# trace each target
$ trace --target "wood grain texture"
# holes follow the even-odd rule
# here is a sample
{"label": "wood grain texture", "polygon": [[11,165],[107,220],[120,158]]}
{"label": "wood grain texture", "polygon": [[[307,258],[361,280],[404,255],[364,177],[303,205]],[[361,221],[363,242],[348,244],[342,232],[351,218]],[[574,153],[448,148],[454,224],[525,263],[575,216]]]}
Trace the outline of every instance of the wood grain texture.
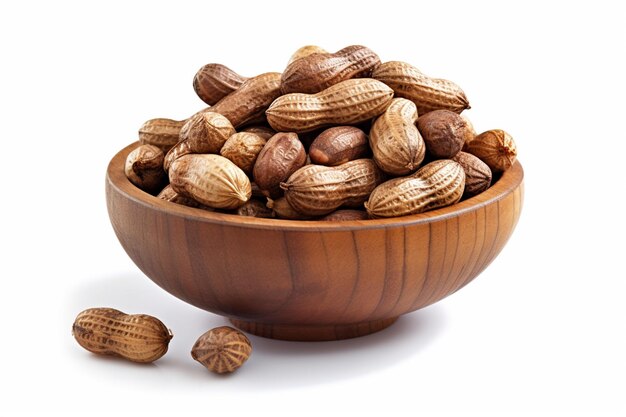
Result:
{"label": "wood grain texture", "polygon": [[485,192],[452,206],[420,214],[398,218],[339,222],[297,221],[256,218],[209,212],[164,201],[139,190],[128,181],[123,170],[125,157],[137,144],[131,144],[112,159],[107,171],[106,188],[108,211],[115,233],[129,256],[146,275],[168,292],[195,306],[230,318],[236,326],[255,334],[279,339],[302,340],[328,340],[359,336],[384,328],[401,315],[427,306],[455,292],[471,281],[491,263],[502,249],[516,226],[523,203],[523,170],[519,161]]}

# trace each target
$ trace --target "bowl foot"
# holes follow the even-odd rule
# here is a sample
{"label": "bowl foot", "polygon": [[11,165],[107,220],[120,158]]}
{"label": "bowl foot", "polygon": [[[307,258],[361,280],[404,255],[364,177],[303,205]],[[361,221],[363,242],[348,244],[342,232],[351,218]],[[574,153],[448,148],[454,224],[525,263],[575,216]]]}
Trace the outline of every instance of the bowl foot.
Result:
{"label": "bowl foot", "polygon": [[231,323],[236,327],[246,332],[259,336],[275,339],[297,341],[327,341],[345,339],[363,336],[369,334],[379,331],[389,326],[395,322],[398,317],[395,317],[365,322],[343,325],[301,325],[271,324],[247,321],[235,319],[230,319]]}

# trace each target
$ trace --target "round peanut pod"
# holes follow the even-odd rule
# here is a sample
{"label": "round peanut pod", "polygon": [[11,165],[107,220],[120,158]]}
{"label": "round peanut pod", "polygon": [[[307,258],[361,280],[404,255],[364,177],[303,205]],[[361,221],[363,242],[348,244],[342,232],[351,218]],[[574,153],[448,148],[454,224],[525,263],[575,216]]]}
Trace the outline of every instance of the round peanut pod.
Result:
{"label": "round peanut pod", "polygon": [[388,217],[396,217],[419,213],[457,203],[462,197],[465,184],[465,174],[461,165],[454,161],[445,159],[432,162],[424,166],[410,176],[393,179],[383,183],[374,189],[365,205],[366,209],[371,218]]}
{"label": "round peanut pod", "polygon": [[241,332],[233,328],[226,326],[216,328],[212,329],[200,336],[192,348],[191,355],[194,359],[211,371],[220,374],[233,372],[245,363],[252,352],[252,346],[248,338]]}
{"label": "round peanut pod", "polygon": [[227,158],[244,171],[249,176],[251,175],[254,165],[259,154],[266,143],[266,140],[256,134],[247,132],[240,132],[232,135],[224,144],[220,152],[221,155]]}
{"label": "round peanut pod", "polygon": [[294,172],[305,164],[307,156],[303,146],[296,133],[288,133],[283,132],[278,133],[268,140],[258,156],[253,169],[253,176],[256,183],[265,196],[275,199],[283,194],[280,188],[280,183],[288,178]]}
{"label": "round peanut pod", "polygon": [[372,78],[379,80],[393,89],[397,97],[402,97],[413,101],[417,107],[418,113],[421,116],[433,110],[446,109],[459,113],[465,109],[469,109],[470,105],[463,90],[456,84],[449,80],[433,78],[424,74],[417,68],[407,63],[399,61],[390,61],[382,64],[375,68],[372,74]]}
{"label": "round peanut pod", "polygon": [[288,65],[282,74],[281,81],[281,90],[283,94],[292,93],[317,93],[340,82],[353,78],[369,77],[373,69],[380,64],[380,59],[371,49],[360,45],[352,45],[333,53],[313,53],[292,62]]}
{"label": "round peanut pod", "polygon": [[306,220],[313,219],[313,216],[308,216],[298,212],[290,205],[285,197],[280,197],[276,199],[267,198],[266,206],[272,210],[275,218],[290,220]]}
{"label": "round peanut pod", "polygon": [[209,154],[188,154],[177,159],[170,165],[169,176],[171,187],[178,193],[195,200],[209,207],[219,209],[236,209],[242,205],[251,198],[251,185],[249,179],[243,171],[229,160],[219,155]]}
{"label": "round peanut pod", "polygon": [[448,110],[435,110],[419,117],[417,121],[417,127],[423,138],[429,154],[435,158],[442,159],[449,159],[455,156],[462,148],[469,133],[469,127],[463,118],[458,114]]}
{"label": "round peanut pod", "polygon": [[193,88],[200,99],[209,105],[213,105],[226,96],[239,88],[248,78],[240,75],[224,65],[215,63],[211,63],[200,68],[194,77],[193,82]]}
{"label": "round peanut pod", "polygon": [[464,196],[465,198],[474,196],[488,189],[491,184],[492,178],[492,172],[488,165],[486,164],[477,157],[471,154],[461,151],[451,159],[453,160],[462,166],[465,173],[465,181]]}
{"label": "round peanut pod", "polygon": [[340,165],[348,161],[366,157],[369,153],[368,137],[361,129],[350,126],[338,126],[325,130],[316,137],[310,145],[308,154],[312,163],[321,165],[332,166]]}
{"label": "round peanut pod", "polygon": [[150,193],[156,193],[166,183],[167,177],[163,169],[164,155],[161,149],[153,145],[140,145],[127,155],[125,167],[125,173],[127,177],[134,185],[143,190]]}
{"label": "round peanut pod", "polygon": [[513,139],[507,132],[498,129],[484,132],[474,138],[466,147],[467,152],[476,156],[482,160],[495,173],[500,173],[506,170],[512,166],[516,159],[517,153],[516,145]]}
{"label": "round peanut pod", "polygon": [[460,115],[466,124],[466,128],[464,130],[465,134],[464,143],[462,150],[465,151],[466,149],[467,144],[475,138],[477,134],[472,122],[464,112]]}
{"label": "round peanut pod", "polygon": [[79,313],[72,326],[72,334],[78,343],[87,350],[96,354],[117,356],[137,363],[150,363],[160,358],[167,352],[169,343],[173,336],[167,327],[157,318],[143,314],[129,315],[113,308],[90,308]]}
{"label": "round peanut pod", "polygon": [[417,109],[414,103],[404,98],[395,98],[382,115],[375,119],[370,131],[369,143],[373,153],[373,159],[384,172],[397,176],[406,175],[416,170],[424,159],[426,148],[425,143],[415,124],[418,119]]}
{"label": "round peanut pod", "polygon": [[324,49],[315,45],[306,45],[296,50],[291,56],[286,66],[288,66],[293,62],[298,59],[303,58],[312,54],[317,53],[329,53]]}
{"label": "round peanut pod", "polygon": [[172,147],[178,143],[180,132],[187,120],[180,121],[163,118],[157,118],[146,121],[139,129],[138,134],[140,144],[147,144],[157,146],[166,154]]}
{"label": "round peanut pod", "polygon": [[341,221],[366,220],[370,218],[367,212],[362,210],[348,209],[341,209],[333,212],[319,219],[322,221],[332,221],[334,222]]}

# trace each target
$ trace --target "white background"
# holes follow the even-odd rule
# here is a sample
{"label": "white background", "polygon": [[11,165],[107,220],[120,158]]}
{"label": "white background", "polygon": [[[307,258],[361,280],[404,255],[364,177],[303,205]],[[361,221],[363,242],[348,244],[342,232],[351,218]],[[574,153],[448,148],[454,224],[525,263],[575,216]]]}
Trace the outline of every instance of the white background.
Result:
{"label": "white background", "polygon": [[[620,2],[490,2],[400,2],[388,0],[375,2],[186,2],[16,2],[0,5],[0,88],[2,156],[0,305],[2,380],[0,415],[180,415],[184,413],[200,415],[324,415],[329,413],[499,416],[508,415],[625,415],[626,301],[624,194],[626,36]],[[245,366],[228,378],[214,376],[190,359],[189,351],[197,336],[227,320],[182,303],[157,287],[134,266],[117,241],[108,220],[104,196],[104,175],[109,158],[135,138],[140,123],[153,117],[185,118],[203,106],[190,85],[197,68],[209,62],[220,62],[247,76],[268,71],[281,71],[291,53],[304,44],[317,44],[332,51],[351,44],[364,44],[377,51],[382,60],[406,60],[432,75],[454,80],[464,88],[473,108],[467,113],[479,131],[501,127],[514,135],[526,173],[526,200],[518,228],[501,254],[479,278],[460,292],[424,310],[406,315],[386,331],[358,339],[325,343],[292,343],[251,337],[255,352]],[[143,366],[95,356],[79,348],[69,333],[75,314],[91,306],[109,306],[133,313],[144,312],[161,318],[175,333],[168,354],[153,365]]]}

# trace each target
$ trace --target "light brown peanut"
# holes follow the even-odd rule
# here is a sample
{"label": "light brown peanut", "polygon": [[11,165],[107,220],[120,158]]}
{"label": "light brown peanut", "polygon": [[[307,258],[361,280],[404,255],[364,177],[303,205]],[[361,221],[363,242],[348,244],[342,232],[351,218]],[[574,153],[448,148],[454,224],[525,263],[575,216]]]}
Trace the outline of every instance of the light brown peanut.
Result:
{"label": "light brown peanut", "polygon": [[211,371],[220,374],[233,372],[241,366],[248,359],[252,352],[252,346],[248,338],[241,332],[233,328],[227,326],[223,326],[210,330],[198,338],[193,347],[191,353],[192,358],[200,363]]}
{"label": "light brown peanut", "polygon": [[234,128],[228,119],[219,113],[211,112],[206,112],[202,113],[198,113],[187,121],[181,130],[180,137],[180,141],[165,155],[164,167],[168,171],[170,166],[175,159],[187,154],[219,153],[222,147],[229,137],[236,133]]}
{"label": "light brown peanut", "polygon": [[266,143],[267,140],[256,134],[247,132],[240,132],[232,135],[224,144],[220,152],[221,155],[227,158],[244,171],[249,176],[251,175],[254,165],[259,154]]}
{"label": "light brown peanut", "polygon": [[464,197],[471,197],[480,193],[488,189],[491,184],[492,176],[491,168],[477,157],[471,154],[461,151],[455,155],[452,159],[463,167],[465,174],[465,180]]}
{"label": "light brown peanut", "polygon": [[417,121],[417,126],[426,144],[428,153],[436,159],[449,159],[455,156],[462,148],[468,135],[471,135],[468,125],[464,119],[458,114],[448,110],[435,110],[419,117]]}
{"label": "light brown peanut", "polygon": [[172,334],[162,322],[154,317],[143,314],[129,315],[111,308],[92,308],[83,311],[76,318],[72,327],[72,334],[78,343],[87,350],[96,354],[117,356],[134,362],[145,363],[153,362],[163,356],[167,351]]}
{"label": "light brown peanut", "polygon": [[365,205],[366,209],[371,218],[384,217],[394,217],[420,213],[430,210],[454,204],[460,200],[463,194],[465,182],[465,174],[463,168],[457,162],[450,160],[437,160],[426,165],[410,176],[397,178],[385,182],[374,189]]}
{"label": "light brown peanut", "polygon": [[267,120],[272,128],[277,131],[305,132],[329,125],[350,125],[365,121],[381,114],[390,103],[393,96],[393,90],[381,82],[368,78],[360,78],[343,81],[315,94],[292,93],[281,96],[274,101],[266,111]]}
{"label": "light brown peanut", "polygon": [[150,193],[154,193],[163,187],[167,177],[163,168],[164,155],[160,148],[152,145],[140,145],[127,155],[125,166],[125,173],[127,177],[134,185],[143,190]]}
{"label": "light brown peanut", "polygon": [[300,48],[293,53],[290,58],[287,64],[289,66],[293,62],[298,59],[303,58],[315,53],[329,53],[324,49],[315,45],[307,45]]}
{"label": "light brown peanut", "polygon": [[277,133],[277,132],[270,128],[265,126],[257,125],[251,125],[253,126],[248,126],[242,129],[241,128],[241,132],[246,132],[253,133],[261,137],[267,141],[268,140],[274,135]]}
{"label": "light brown peanut", "polygon": [[146,121],[139,129],[139,140],[140,144],[147,144],[157,146],[166,154],[179,140],[180,131],[187,120],[180,121],[163,118],[157,118]]}
{"label": "light brown peanut", "polygon": [[410,64],[399,61],[390,61],[380,65],[372,72],[372,77],[381,81],[393,89],[397,97],[402,97],[414,101],[420,117],[431,110],[446,109],[457,113],[470,108],[469,103],[463,91],[459,86],[452,82],[444,79],[431,78]]}
{"label": "light brown peanut", "polygon": [[367,212],[362,210],[348,209],[341,209],[333,212],[319,219],[322,221],[330,221],[334,222],[341,221],[366,220],[370,217]]}
{"label": "light brown peanut", "polygon": [[292,174],[286,182],[281,183],[281,187],[285,192],[285,196],[290,205],[297,211],[306,215],[316,216],[328,214],[341,207],[359,207],[364,203],[373,189],[383,181],[383,175],[372,159],[359,159],[334,167],[329,167],[318,165],[306,165]]}
{"label": "light brown peanut", "polygon": [[177,204],[195,208],[198,208],[209,211],[214,211],[212,208],[205,206],[191,198],[181,195],[174,191],[172,187],[168,184],[157,196],[157,198]]}
{"label": "light brown peanut", "polygon": [[476,156],[484,162],[495,173],[500,173],[506,170],[512,166],[516,159],[517,153],[516,145],[512,137],[506,132],[499,129],[484,132],[477,136],[467,144],[465,151]]}
{"label": "light brown peanut", "polygon": [[253,169],[253,177],[255,182],[259,187],[265,196],[269,197],[274,199],[280,197],[283,193],[280,187],[280,183],[285,180],[294,172],[305,164],[306,160],[306,152],[296,133],[291,132],[287,133],[283,132],[279,132],[270,139],[259,153]]}
{"label": "light brown peanut", "polygon": [[239,88],[248,78],[241,76],[229,68],[221,64],[211,63],[200,68],[194,77],[193,82],[193,87],[199,98],[209,105],[213,105],[226,96]]}
{"label": "light brown peanut", "polygon": [[424,141],[415,125],[418,115],[415,104],[407,99],[395,98],[383,114],[376,118],[370,130],[369,143],[372,150],[374,162],[385,172],[397,176],[406,175],[416,170],[424,159],[426,148]]}
{"label": "light brown peanut", "polygon": [[268,198],[267,201],[266,206],[272,210],[276,218],[290,220],[304,220],[313,219],[313,216],[305,215],[297,211],[290,205],[285,197],[281,197],[274,199]]}
{"label": "light brown peanut", "polygon": [[249,179],[243,171],[229,160],[219,155],[209,154],[187,154],[173,161],[169,170],[169,177],[172,188],[178,193],[195,200],[209,207],[219,209],[235,209],[243,205],[251,196],[251,185]]}
{"label": "light brown peanut", "polygon": [[366,47],[358,45],[352,45],[333,53],[314,53],[291,62],[284,71],[281,78],[281,90],[283,94],[292,93],[316,93],[340,82],[353,78],[369,77],[373,69],[380,64],[380,59],[373,51]]}
{"label": "light brown peanut", "polygon": [[468,116],[464,113],[463,114],[462,112],[461,117],[465,123],[465,128],[463,129],[465,133],[464,138],[464,144],[462,150],[465,151],[466,147],[467,144],[475,138],[477,134],[472,122],[471,121]]}
{"label": "light brown peanut", "polygon": [[367,136],[361,129],[351,126],[337,126],[325,130],[314,139],[309,148],[309,156],[312,163],[329,166],[333,166],[340,165],[351,160],[363,158],[367,156],[370,150]]}

